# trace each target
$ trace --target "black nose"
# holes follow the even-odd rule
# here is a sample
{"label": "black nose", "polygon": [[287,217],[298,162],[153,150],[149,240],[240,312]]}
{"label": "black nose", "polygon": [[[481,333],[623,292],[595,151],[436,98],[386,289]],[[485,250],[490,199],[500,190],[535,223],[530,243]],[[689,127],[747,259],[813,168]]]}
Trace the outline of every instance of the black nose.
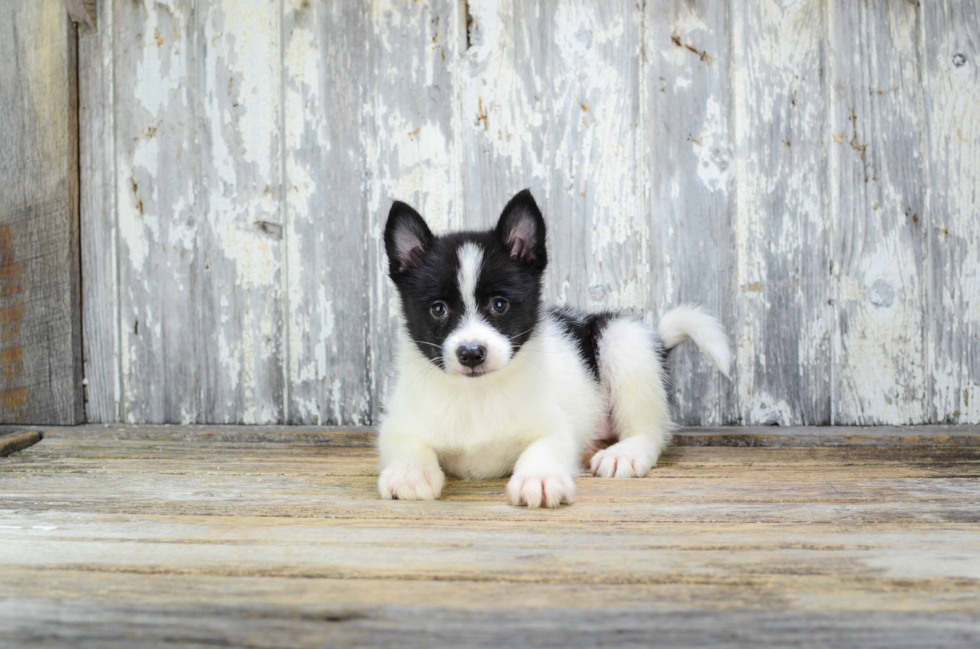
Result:
{"label": "black nose", "polygon": [[469,367],[474,367],[478,366],[484,362],[486,358],[487,352],[486,348],[482,345],[476,344],[466,344],[457,348],[457,358],[462,365]]}

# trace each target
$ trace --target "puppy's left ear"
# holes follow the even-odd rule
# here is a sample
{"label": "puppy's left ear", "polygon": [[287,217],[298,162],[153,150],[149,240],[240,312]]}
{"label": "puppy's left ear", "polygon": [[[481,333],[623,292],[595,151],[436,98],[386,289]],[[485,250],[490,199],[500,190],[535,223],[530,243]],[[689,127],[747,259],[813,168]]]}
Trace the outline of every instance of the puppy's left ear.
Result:
{"label": "puppy's left ear", "polygon": [[504,245],[512,259],[528,265],[538,271],[543,271],[547,264],[546,241],[546,228],[541,212],[529,190],[525,189],[514,196],[503,210],[495,230],[496,235]]}

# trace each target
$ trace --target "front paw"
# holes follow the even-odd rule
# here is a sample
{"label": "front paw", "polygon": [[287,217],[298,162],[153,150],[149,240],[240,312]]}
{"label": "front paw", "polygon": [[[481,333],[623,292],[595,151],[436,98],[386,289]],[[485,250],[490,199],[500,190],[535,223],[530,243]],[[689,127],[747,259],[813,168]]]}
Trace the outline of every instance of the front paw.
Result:
{"label": "front paw", "polygon": [[609,478],[622,478],[643,477],[650,471],[657,458],[655,452],[650,448],[646,440],[639,437],[631,437],[616,443],[605,449],[598,451],[592,458],[590,464],[591,472],[598,477]]}
{"label": "front paw", "polygon": [[445,481],[444,473],[438,468],[415,463],[392,465],[383,470],[379,476],[378,485],[381,496],[385,499],[412,500],[434,500],[439,498]]}
{"label": "front paw", "polygon": [[547,507],[552,508],[564,504],[572,504],[575,494],[575,486],[573,478],[569,475],[564,473],[555,473],[548,475],[515,474],[508,483],[507,488],[508,495],[512,504],[518,506],[525,505],[529,508]]}

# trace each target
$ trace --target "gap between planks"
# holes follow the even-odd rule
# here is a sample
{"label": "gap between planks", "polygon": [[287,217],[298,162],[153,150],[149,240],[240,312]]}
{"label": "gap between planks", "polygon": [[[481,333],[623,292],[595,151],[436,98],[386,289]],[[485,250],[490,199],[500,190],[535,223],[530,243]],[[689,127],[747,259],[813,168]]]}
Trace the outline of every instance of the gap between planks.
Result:
{"label": "gap between planks", "polygon": [[[681,428],[674,436],[672,446],[685,447],[719,446],[765,448],[852,447],[980,447],[980,425],[919,425],[915,426],[864,426],[784,427],[772,426]],[[96,424],[70,427],[35,426],[18,428],[25,431],[35,431],[54,438],[81,436],[110,436],[118,440],[135,439],[183,441],[198,440],[251,443],[270,442],[274,443],[295,442],[306,444],[342,447],[373,447],[377,436],[375,427],[366,426],[325,427],[297,426],[175,425],[147,425]]]}

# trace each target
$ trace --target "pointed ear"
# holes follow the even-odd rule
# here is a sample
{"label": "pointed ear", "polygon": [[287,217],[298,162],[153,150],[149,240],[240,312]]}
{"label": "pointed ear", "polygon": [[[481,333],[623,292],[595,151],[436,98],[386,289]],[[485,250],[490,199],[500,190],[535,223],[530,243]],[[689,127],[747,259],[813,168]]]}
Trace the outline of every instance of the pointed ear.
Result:
{"label": "pointed ear", "polygon": [[416,267],[431,247],[434,237],[421,215],[406,203],[395,201],[389,213],[384,235],[385,246],[389,262],[389,273],[393,278]]}
{"label": "pointed ear", "polygon": [[529,190],[525,189],[514,196],[503,210],[495,230],[496,234],[510,254],[511,258],[543,271],[547,263],[546,247],[545,243],[546,235],[545,224],[541,213]]}

